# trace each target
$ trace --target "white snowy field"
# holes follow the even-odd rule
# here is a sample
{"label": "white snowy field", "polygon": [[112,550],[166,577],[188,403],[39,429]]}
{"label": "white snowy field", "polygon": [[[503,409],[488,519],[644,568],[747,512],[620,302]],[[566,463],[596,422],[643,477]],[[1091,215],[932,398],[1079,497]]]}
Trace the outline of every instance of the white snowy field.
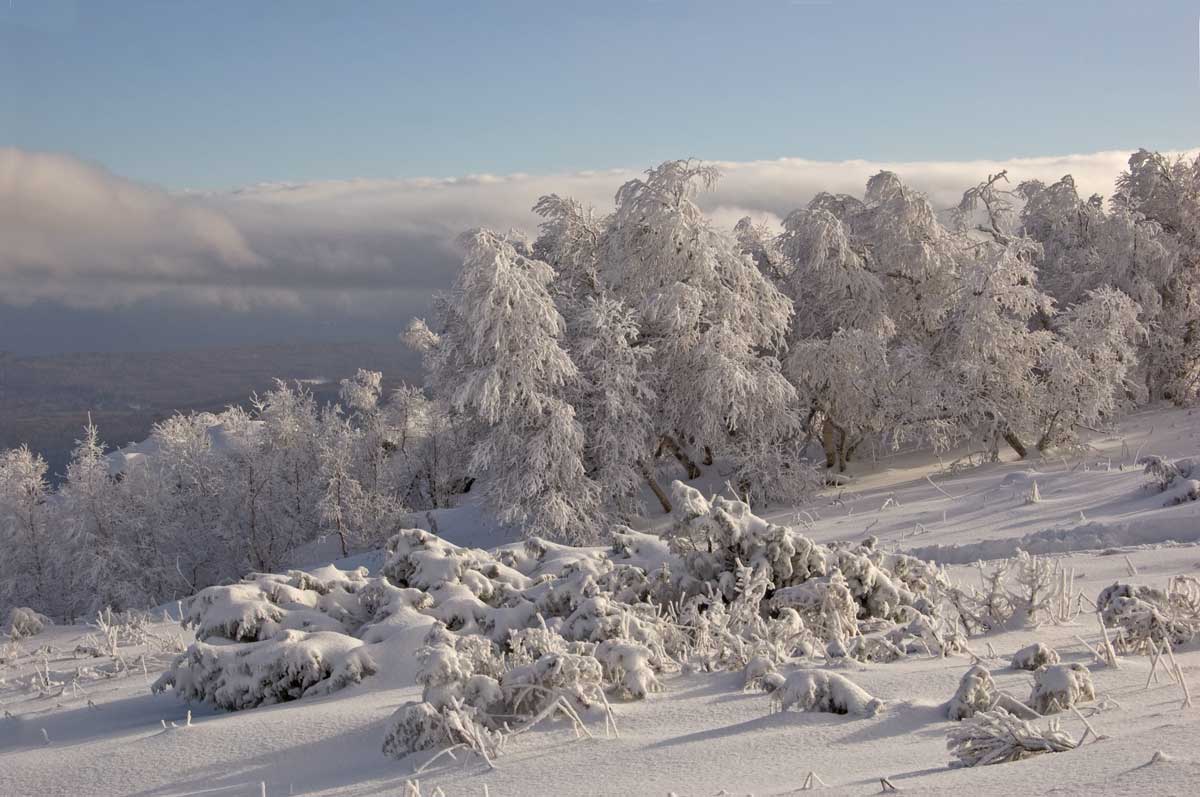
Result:
{"label": "white snowy field", "polygon": [[[1071,622],[972,637],[968,642],[1003,689],[1024,700],[1030,691],[1030,673],[1009,668],[1012,653],[1036,640],[1055,648],[1064,661],[1090,667],[1097,696],[1083,711],[1097,734],[1075,750],[994,766],[950,768],[945,707],[972,658],[912,656],[887,665],[849,662],[836,668],[886,704],[880,714],[867,718],[800,712],[773,713],[767,694],[743,691],[740,671],[663,676],[663,690],[641,701],[613,701],[621,737],[605,738],[602,725],[581,741],[562,723],[545,724],[512,739],[493,770],[472,755],[444,758],[416,776],[429,752],[394,761],[380,752],[387,719],[402,702],[420,699],[414,654],[427,628],[419,624],[375,647],[378,673],[328,696],[228,713],[150,692],[150,685],[193,635],[167,620],[147,625],[144,641],[96,656],[75,649],[96,644],[96,628],[58,626],[0,648],[0,795],[259,795],[403,795],[407,781],[419,779],[421,794],[470,795],[774,795],[798,792],[812,771],[829,794],[879,794],[883,777],[902,791],[921,794],[1193,794],[1200,773],[1200,706],[1183,708],[1183,688],[1163,673],[1148,685],[1149,658],[1122,655],[1117,670],[1097,662],[1091,650],[1102,638],[1096,616],[1085,610]],[[1153,410],[1128,417],[1114,435],[1094,435],[1087,455],[951,468],[953,456],[902,454],[860,467],[850,487],[828,491],[802,508],[765,513],[774,520],[799,526],[818,543],[878,536],[881,545],[948,563],[953,578],[976,584],[975,560],[1011,557],[1017,548],[1062,558],[1062,567],[1075,572],[1075,587],[1092,599],[1115,580],[1161,587],[1175,574],[1195,574],[1200,564],[1200,501],[1164,507],[1172,495],[1147,491],[1137,456],[1156,455],[1176,459],[1200,454],[1200,416],[1185,410]],[[455,543],[486,544],[463,509],[439,522],[441,534]],[[1177,650],[1179,666],[1194,690],[1200,690],[1200,649]],[[1067,712],[1058,721],[1078,740],[1084,732],[1084,719]],[[1040,501],[1028,502],[1035,481]]]}

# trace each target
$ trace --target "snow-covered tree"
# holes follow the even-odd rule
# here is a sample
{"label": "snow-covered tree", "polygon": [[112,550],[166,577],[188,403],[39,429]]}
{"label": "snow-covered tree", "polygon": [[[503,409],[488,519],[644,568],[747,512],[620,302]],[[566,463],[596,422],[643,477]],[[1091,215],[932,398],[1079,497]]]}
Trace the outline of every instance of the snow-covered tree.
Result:
{"label": "snow-covered tree", "polygon": [[[654,445],[654,428],[650,410],[655,399],[646,364],[654,351],[647,345],[638,345],[638,329],[631,311],[620,301],[606,295],[585,300],[577,319],[573,336],[573,352],[581,375],[580,417],[586,441],[586,461],[589,475],[599,486],[605,499],[616,509],[635,514],[639,511],[635,499],[644,480],[658,486],[649,471],[648,459]],[[667,512],[670,507],[660,489],[659,498]]]}
{"label": "snow-covered tree", "polygon": [[562,345],[566,326],[548,290],[555,273],[549,265],[530,256],[521,243],[487,230],[478,230],[463,237],[467,255],[449,304],[448,319],[460,319],[437,337],[435,381],[455,411],[470,416],[481,428],[471,454],[471,472],[483,478],[486,498],[502,522],[521,524],[527,533],[577,541],[595,537],[599,489],[586,474],[584,465],[585,445],[583,430],[571,405],[563,398],[579,371]]}
{"label": "snow-covered tree", "polygon": [[60,538],[56,535],[49,504],[49,489],[46,479],[47,465],[44,459],[30,451],[27,446],[0,453],[0,547],[5,553],[0,559],[0,607],[34,606],[50,614],[59,613],[64,597],[60,575],[62,550]]}
{"label": "snow-covered tree", "polygon": [[62,524],[67,558],[68,580],[74,598],[67,609],[68,615],[81,616],[106,608],[123,609],[136,604],[140,596],[133,594],[131,550],[127,539],[122,539],[121,531],[123,519],[118,502],[118,485],[111,475],[98,429],[89,419],[82,438],[76,442],[63,484],[59,491],[58,521]]}
{"label": "snow-covered tree", "polygon": [[[685,449],[695,445],[711,460],[713,452],[728,452],[734,460],[749,463],[744,455],[799,434],[800,424],[794,407],[795,392],[780,373],[779,360],[792,315],[792,304],[741,249],[735,237],[714,228],[694,202],[698,190],[711,187],[720,176],[715,168],[690,161],[669,161],[622,186],[616,194],[616,209],[603,236],[600,258],[602,279],[636,314],[641,342],[654,348],[647,362],[656,401],[651,415],[663,446],[682,459],[692,477],[697,471]],[[758,473],[752,465],[743,477],[752,486]]]}
{"label": "snow-covered tree", "polygon": [[1041,397],[1036,403],[1036,448],[1040,451],[1074,440],[1079,428],[1111,422],[1138,394],[1140,386],[1134,381],[1134,370],[1138,365],[1137,344],[1144,336],[1144,328],[1139,320],[1139,306],[1124,294],[1110,286],[1088,293],[1086,299],[1065,312],[1058,333],[1045,349],[1039,367]]}

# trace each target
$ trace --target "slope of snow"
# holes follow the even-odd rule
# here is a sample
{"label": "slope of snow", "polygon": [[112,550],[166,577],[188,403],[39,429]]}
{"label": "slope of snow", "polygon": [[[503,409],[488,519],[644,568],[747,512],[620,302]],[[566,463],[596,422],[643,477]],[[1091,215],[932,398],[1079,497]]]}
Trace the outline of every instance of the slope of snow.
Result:
{"label": "slope of snow", "polygon": [[[902,790],[923,794],[1103,793],[1190,794],[1200,773],[1200,708],[1182,708],[1183,692],[1159,667],[1157,683],[1149,682],[1150,659],[1124,655],[1117,670],[1098,663],[1086,645],[1100,646],[1100,627],[1086,612],[1072,623],[991,634],[969,640],[1000,688],[1023,700],[1033,687],[1031,673],[1010,668],[1013,653],[1037,641],[1056,649],[1063,662],[1089,666],[1098,696],[1086,719],[1103,739],[1088,737],[1079,749],[995,767],[949,768],[946,705],[973,659],[911,657],[892,664],[852,664],[836,669],[884,704],[874,717],[772,710],[767,694],[743,691],[741,672],[666,676],[663,690],[643,701],[614,703],[621,737],[577,740],[563,723],[544,725],[513,739],[494,771],[474,757],[444,758],[416,776],[428,752],[394,762],[379,752],[387,719],[399,704],[419,698],[414,655],[426,628],[415,624],[377,647],[378,674],[328,696],[226,714],[198,705],[186,706],[169,694],[151,695],[149,685],[191,634],[168,620],[152,622],[108,656],[75,651],[95,644],[96,630],[80,626],[53,627],[34,637],[0,645],[0,795],[112,795],[261,794],[361,795],[403,794],[406,781],[419,778],[423,794],[489,795],[789,794],[800,790],[811,770],[833,794],[878,794],[882,776]],[[1063,554],[1062,566],[1075,571],[1076,586],[1091,598],[1117,580],[1162,587],[1170,576],[1200,569],[1200,502],[1164,507],[1164,495],[1145,490],[1138,454],[1178,458],[1200,453],[1200,418],[1182,410],[1158,410],[1131,417],[1115,435],[1097,435],[1085,455],[950,470],[920,452],[895,455],[857,473],[850,487],[827,492],[803,507],[776,510],[774,518],[802,524],[817,542],[878,536],[881,544],[950,562],[953,577],[975,583],[974,559],[1009,556],[1020,543]],[[481,517],[465,506],[438,529],[454,542],[484,546]],[[1200,690],[1200,649],[1175,651],[1192,690]],[[1063,727],[1079,740],[1084,721],[1069,712],[1059,716]],[[1027,502],[1035,480],[1041,500]]]}

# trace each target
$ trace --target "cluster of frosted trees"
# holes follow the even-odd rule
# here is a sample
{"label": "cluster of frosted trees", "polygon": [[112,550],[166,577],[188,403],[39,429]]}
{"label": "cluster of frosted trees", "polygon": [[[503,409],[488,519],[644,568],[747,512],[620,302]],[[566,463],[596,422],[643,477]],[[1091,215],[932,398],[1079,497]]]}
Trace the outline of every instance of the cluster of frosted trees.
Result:
{"label": "cluster of frosted trees", "polygon": [[380,545],[402,527],[410,507],[442,507],[464,489],[455,426],[415,389],[403,388],[384,398],[379,372],[362,371],[342,384],[341,403],[320,407],[303,387],[283,384],[251,402],[250,408],[175,416],[156,425],[149,440],[124,456],[107,455],[96,428],[89,423],[57,490],[49,489],[45,461],[25,447],[0,454],[0,614],[9,606],[31,606],[59,618],[87,617],[102,607],[144,607],[172,600],[209,585],[238,579],[248,571],[273,572],[299,563],[297,549],[319,538],[336,539],[342,551]]}
{"label": "cluster of frosted trees", "polygon": [[453,290],[438,300],[436,323],[412,322],[404,339],[424,353],[428,384],[383,397],[378,373],[364,372],[344,383],[341,404],[322,408],[302,389],[281,385],[246,410],[171,418],[155,428],[145,456],[114,474],[95,430],[89,428],[58,491],[48,490],[44,462],[24,448],[0,456],[0,604],[27,604],[60,617],[163,600],[244,574],[286,567],[298,547],[325,534],[341,539],[343,549],[379,544],[399,528],[408,512],[452,505],[463,492],[480,496],[497,518],[533,534],[574,542],[595,541],[616,520],[672,504],[660,483],[694,478],[753,502],[794,501],[817,481],[820,464],[842,471],[851,460],[906,442],[944,447],[967,440],[995,454],[1006,445],[1023,457],[1073,443],[1081,429],[1107,424],[1125,407],[1149,400],[1192,401],[1200,384],[1200,164],[1139,151],[1108,202],[1078,196],[1073,181],[1009,183],[1001,173],[966,191],[959,207],[939,210],[888,171],[871,178],[862,197],[821,193],[773,230],[744,219],[732,232],[716,228],[695,202],[719,178],[714,168],[688,161],[670,161],[621,187],[607,216],[553,194],[533,208],[543,219],[537,240],[479,229],[464,236],[466,259]]}
{"label": "cluster of frosted trees", "polygon": [[439,303],[437,323],[413,322],[406,338],[425,353],[432,399],[461,421],[471,472],[499,516],[533,532],[575,541],[594,538],[608,513],[636,511],[647,489],[669,510],[669,499],[658,486],[660,466],[691,480],[705,471],[753,502],[794,500],[813,479],[806,451],[839,471],[856,455],[909,441],[943,447],[972,438],[996,456],[1005,444],[1022,456],[1073,443],[1080,429],[1105,424],[1125,407],[1149,399],[1192,400],[1200,378],[1200,240],[1200,163],[1136,152],[1111,201],[1078,196],[1072,179],[1011,185],[1002,173],[965,192],[959,207],[939,211],[889,171],[871,178],[862,197],[821,193],[773,230],[744,219],[732,233],[715,228],[695,202],[719,177],[714,168],[688,161],[670,161],[619,188],[608,216],[556,195],[543,197],[533,209],[544,219],[537,240],[479,229],[463,237],[468,254],[455,288]]}

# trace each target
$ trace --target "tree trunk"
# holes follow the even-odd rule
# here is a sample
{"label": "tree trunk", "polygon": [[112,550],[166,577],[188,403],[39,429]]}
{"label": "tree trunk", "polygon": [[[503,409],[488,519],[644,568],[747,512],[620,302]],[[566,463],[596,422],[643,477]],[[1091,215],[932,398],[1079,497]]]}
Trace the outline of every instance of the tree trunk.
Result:
{"label": "tree trunk", "polygon": [[1005,428],[1001,434],[1006,443],[1018,454],[1020,458],[1025,459],[1028,453],[1026,447],[1011,429]]}
{"label": "tree trunk", "polygon": [[683,465],[687,474],[687,479],[690,480],[697,478],[702,474],[700,469],[671,435],[663,435],[660,446],[660,450],[664,448],[670,451],[675,458]]}
{"label": "tree trunk", "polygon": [[639,460],[638,463],[639,468],[654,494],[659,501],[665,514],[670,514],[673,508],[669,499],[658,483],[649,467],[647,465],[644,460]]}
{"label": "tree trunk", "polygon": [[825,454],[826,466],[829,470],[837,467],[837,447],[835,441],[836,434],[834,424],[826,417],[823,422],[822,427],[821,443]]}
{"label": "tree trunk", "polygon": [[1055,413],[1051,418],[1046,429],[1035,445],[1036,449],[1039,453],[1044,453],[1049,447],[1053,438],[1057,423],[1059,413]]}

